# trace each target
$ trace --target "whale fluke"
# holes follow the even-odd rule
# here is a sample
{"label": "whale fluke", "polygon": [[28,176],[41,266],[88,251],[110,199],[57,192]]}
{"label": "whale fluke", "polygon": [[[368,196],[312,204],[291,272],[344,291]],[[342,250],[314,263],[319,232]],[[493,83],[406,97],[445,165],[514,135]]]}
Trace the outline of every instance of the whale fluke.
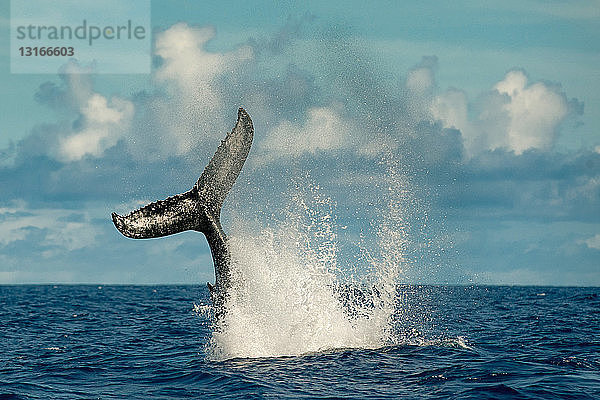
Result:
{"label": "whale fluke", "polygon": [[113,221],[118,230],[125,236],[136,239],[161,237],[189,230],[204,232],[211,227],[212,223],[219,221],[220,213],[223,202],[238,176],[250,150],[253,137],[253,125],[251,119],[244,109],[240,108],[236,125],[221,143],[214,155],[193,188],[187,192],[170,197],[164,200],[152,203],[125,216],[121,216],[115,213],[112,214]]}
{"label": "whale fluke", "polygon": [[220,224],[220,213],[224,201],[239,174],[248,155],[252,143],[254,130],[251,118],[242,107],[238,111],[237,123],[233,129],[220,144],[212,158],[191,190],[148,205],[124,216],[112,212],[112,220],[117,229],[125,236],[136,239],[156,238],[190,230],[202,232],[207,238],[213,258],[216,280],[214,287],[209,284],[214,303],[222,303],[229,281],[229,267],[230,259],[225,236]]}

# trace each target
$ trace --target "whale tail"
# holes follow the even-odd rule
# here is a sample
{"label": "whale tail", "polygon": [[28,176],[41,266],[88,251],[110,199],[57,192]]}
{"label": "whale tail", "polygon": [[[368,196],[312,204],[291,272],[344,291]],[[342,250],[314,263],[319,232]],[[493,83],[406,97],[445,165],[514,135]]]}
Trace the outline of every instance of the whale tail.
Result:
{"label": "whale tail", "polygon": [[112,212],[112,220],[117,229],[126,237],[140,239],[161,237],[189,230],[203,232],[208,238],[216,235],[224,237],[219,221],[221,209],[224,201],[240,172],[250,150],[254,131],[252,121],[244,109],[239,108],[236,125],[221,143],[200,177],[191,190],[148,205],[124,216]]}

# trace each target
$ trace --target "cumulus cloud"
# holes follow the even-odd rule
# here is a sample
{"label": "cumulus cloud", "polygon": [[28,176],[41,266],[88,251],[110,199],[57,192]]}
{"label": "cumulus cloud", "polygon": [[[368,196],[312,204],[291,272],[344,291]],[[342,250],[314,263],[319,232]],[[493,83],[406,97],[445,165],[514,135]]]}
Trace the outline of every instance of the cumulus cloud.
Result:
{"label": "cumulus cloud", "polygon": [[472,155],[484,150],[492,150],[502,148],[521,154],[529,149],[549,150],[553,147],[561,124],[572,110],[569,102],[558,86],[541,82],[530,84],[524,72],[520,70],[514,70],[507,73],[504,78],[495,85],[492,90],[484,94],[473,104],[469,104],[466,94],[460,90],[452,89],[435,97],[432,103],[431,112],[434,118],[441,121],[445,127],[461,130],[467,152]]}
{"label": "cumulus cloud", "polygon": [[436,81],[435,74],[438,62],[437,57],[433,56],[424,56],[419,63],[408,71],[404,84],[406,91],[406,100],[407,106],[405,112],[407,120],[418,121],[430,120],[431,118],[429,109],[436,89]]}
{"label": "cumulus cloud", "polygon": [[268,159],[274,159],[284,157],[298,157],[305,153],[313,154],[319,151],[332,151],[350,147],[352,143],[351,139],[352,127],[350,123],[344,119],[336,107],[315,107],[308,110],[306,120],[300,124],[286,120],[282,121],[269,132],[262,144],[263,149],[266,153],[264,157]]}
{"label": "cumulus cloud", "polygon": [[466,92],[456,89],[451,89],[437,96],[433,99],[432,108],[432,113],[435,118],[441,120],[446,128],[451,128],[460,130],[465,140],[472,139],[473,132],[472,132],[468,117],[468,102]]}
{"label": "cumulus cloud", "polygon": [[224,118],[224,112],[230,104],[227,79],[231,79],[253,56],[252,47],[242,46],[230,52],[210,52],[205,49],[206,44],[215,36],[215,30],[210,27],[198,28],[179,23],[156,35],[155,54],[159,63],[152,76],[154,85],[152,91],[138,93],[128,98],[116,96],[106,96],[94,90],[92,78],[85,67],[73,62],[66,65],[60,75],[60,83],[46,82],[41,85],[35,95],[37,101],[55,110],[60,122],[40,125],[34,129],[35,140],[24,140],[21,144],[21,151],[27,153],[41,153],[64,163],[77,162],[87,157],[100,158],[122,140],[129,153],[136,159],[159,158],[189,154],[206,144],[206,140],[221,136],[229,126],[231,118]]}
{"label": "cumulus cloud", "polygon": [[[224,122],[223,114],[227,107],[227,79],[231,79],[253,56],[252,47],[242,46],[230,52],[210,52],[205,49],[206,44],[215,36],[215,30],[211,27],[196,28],[183,23],[179,23],[156,35],[155,53],[161,61],[153,77],[160,91],[150,94],[143,94],[139,100],[140,108],[132,130],[130,141],[136,144],[129,149],[136,158],[163,156],[181,156],[194,150],[208,138],[220,137],[230,122],[228,117]],[[144,140],[134,140],[137,136]]]}
{"label": "cumulus cloud", "polygon": [[[36,127],[32,136],[37,136],[36,140],[25,140],[21,142],[21,150],[27,152],[42,153],[59,161],[67,163],[77,161],[87,156],[97,158],[103,156],[105,151],[113,146],[128,133],[135,109],[133,102],[116,96],[108,98],[94,91],[91,77],[86,73],[86,68],[79,65],[75,62],[70,62],[64,68],[60,75],[61,83],[57,84],[53,82],[46,82],[41,85],[35,95],[37,101],[48,106],[56,111],[62,122],[41,125]],[[73,123],[66,123],[66,119],[73,119]],[[40,141],[42,137],[43,148],[40,148]]]}
{"label": "cumulus cloud", "polygon": [[174,83],[178,95],[182,94],[185,101],[191,101],[201,108],[212,109],[219,105],[222,100],[217,85],[216,78],[224,72],[232,72],[238,68],[241,63],[252,58],[252,48],[244,46],[234,51],[226,53],[215,53],[207,52],[204,48],[207,42],[215,36],[215,30],[211,27],[195,28],[183,23],[178,23],[158,35],[156,39],[155,54],[162,58],[163,63],[156,72],[155,77],[157,81]]}
{"label": "cumulus cloud", "polygon": [[128,131],[134,111],[133,102],[114,97],[109,105],[106,98],[94,92],[80,109],[83,128],[73,134],[62,136],[59,140],[59,148],[58,157],[64,161],[76,161],[87,155],[98,157],[102,156],[105,150],[114,146],[118,141]]}
{"label": "cumulus cloud", "polygon": [[434,77],[431,69],[427,68],[421,68],[410,71],[407,77],[406,82],[407,88],[416,93],[423,93],[429,90],[433,87],[434,83]]}
{"label": "cumulus cloud", "polygon": [[565,95],[540,82],[527,86],[527,78],[522,71],[511,71],[506,75],[504,80],[495,85],[495,89],[501,94],[508,96],[508,101],[504,106],[510,121],[507,128],[508,146],[518,154],[528,149],[534,148],[547,150],[552,146],[555,140],[558,126],[568,113],[568,104]]}

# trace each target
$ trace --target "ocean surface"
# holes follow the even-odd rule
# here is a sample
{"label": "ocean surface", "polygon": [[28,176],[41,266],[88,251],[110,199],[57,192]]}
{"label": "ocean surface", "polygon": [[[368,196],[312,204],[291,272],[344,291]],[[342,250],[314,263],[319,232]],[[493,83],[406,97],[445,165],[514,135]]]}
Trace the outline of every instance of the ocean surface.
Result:
{"label": "ocean surface", "polygon": [[[323,349],[303,353],[302,343],[309,340],[319,327],[305,324],[290,325],[290,321],[269,321],[268,331],[277,331],[278,324],[285,328],[283,338],[274,336],[243,336],[225,331],[214,334],[207,290],[204,286],[149,286],[33,285],[29,286],[0,286],[0,399],[222,399],[286,399],[600,399],[600,288],[457,286],[397,286],[388,340],[379,347],[374,345]],[[220,344],[232,342],[241,353],[219,351]],[[266,352],[272,356],[244,356],[246,347]],[[327,336],[335,336],[335,330],[329,330]],[[293,337],[296,331],[302,340]],[[301,346],[295,355],[294,346]]]}

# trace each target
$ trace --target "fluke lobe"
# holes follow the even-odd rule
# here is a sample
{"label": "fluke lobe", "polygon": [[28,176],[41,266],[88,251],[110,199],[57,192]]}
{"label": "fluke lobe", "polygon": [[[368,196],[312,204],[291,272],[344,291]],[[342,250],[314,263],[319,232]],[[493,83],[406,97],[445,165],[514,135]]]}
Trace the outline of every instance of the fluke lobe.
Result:
{"label": "fluke lobe", "polygon": [[189,230],[203,232],[211,250],[215,272],[215,285],[208,285],[217,314],[222,312],[227,293],[231,285],[230,272],[231,259],[227,243],[227,238],[220,224],[220,213],[224,200],[239,174],[248,155],[252,143],[254,130],[251,118],[243,108],[239,108],[237,122],[233,129],[221,143],[200,177],[191,190],[148,205],[125,216],[112,213],[112,220],[118,230],[126,237],[140,239],[161,237]]}

